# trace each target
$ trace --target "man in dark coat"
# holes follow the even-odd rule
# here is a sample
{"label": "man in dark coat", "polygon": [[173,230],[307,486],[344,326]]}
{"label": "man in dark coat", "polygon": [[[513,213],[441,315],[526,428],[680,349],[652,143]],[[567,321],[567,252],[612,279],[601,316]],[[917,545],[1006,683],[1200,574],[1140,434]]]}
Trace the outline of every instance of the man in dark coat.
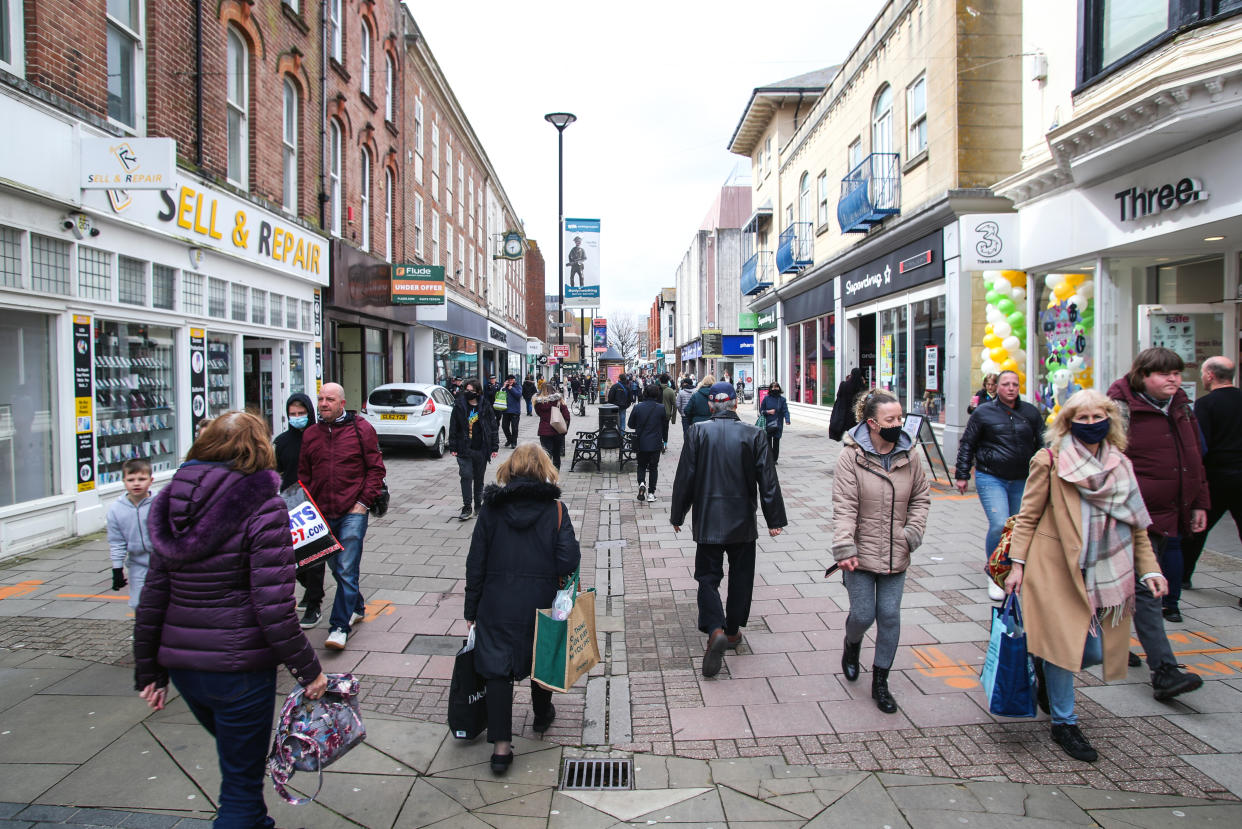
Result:
{"label": "man in dark coat", "polygon": [[522,397],[525,402],[526,416],[533,416],[533,406],[532,402],[534,397],[537,392],[537,387],[533,379],[532,375],[528,374],[522,384]]}
{"label": "man in dark coat", "polygon": [[[1118,404],[1127,427],[1128,439],[1127,452],[1152,522],[1147,531],[1168,584],[1175,612],[1180,590],[1182,568],[1181,540],[1191,533],[1203,531],[1210,499],[1201,455],[1199,428],[1187,395],[1180,387],[1184,361],[1171,349],[1157,347],[1144,350],[1137,355],[1128,374],[1111,384],[1107,395]],[[1203,681],[1197,674],[1181,671],[1165,633],[1164,617],[1181,622],[1180,613],[1163,613],[1162,603],[1136,575],[1134,626],[1150,667],[1155,699],[1164,700],[1200,687]]]}
{"label": "man in dark coat", "polygon": [[[747,625],[753,588],[756,542],[758,537],[755,510],[761,504],[770,537],[776,537],[787,523],[779,482],[769,456],[767,437],[755,426],[741,422],[736,413],[736,389],[731,383],[718,383],[709,388],[712,418],[691,428],[677,468],[670,508],[670,522],[679,533],[687,512],[693,508],[692,534],[697,545],[695,571],[698,588],[699,629],[709,636],[701,672],[708,678],[719,673],[725,649],[741,641],[740,627]],[[722,607],[718,590],[726,555],[729,561],[728,608]]]}
{"label": "man in dark coat", "polygon": [[465,521],[477,514],[476,509],[481,505],[487,463],[499,453],[499,441],[495,413],[481,392],[479,380],[472,378],[466,381],[450,416],[449,445],[451,452],[457,459],[463,502],[463,507],[458,519]]}
{"label": "man in dark coat", "polygon": [[505,446],[509,448],[515,448],[517,444],[522,402],[522,387],[518,384],[515,375],[508,375],[503,386],[506,396],[506,403],[505,408],[501,415],[501,422],[506,441]]}
{"label": "man in dark coat", "polygon": [[637,455],[637,474],[638,487],[637,501],[655,502],[659,458],[664,444],[663,431],[666,427],[667,421],[663,400],[663,388],[654,382],[644,389],[643,400],[634,409],[630,417],[629,424],[634,433],[633,440]]}
{"label": "man in dark coat", "polygon": [[865,385],[861,369],[855,366],[850,372],[848,376],[839,384],[833,406],[830,420],[829,433],[830,439],[840,442],[845,434],[858,424],[855,412],[855,401],[859,393],[864,390]]}
{"label": "man in dark coat", "polygon": [[631,402],[626,375],[622,374],[614,384],[609,388],[606,398],[607,403],[617,406],[619,419],[618,426],[619,430],[624,432],[626,428],[626,411]]}
{"label": "man in dark coat", "polygon": [[[308,426],[315,407],[308,395],[298,392],[291,395],[285,405],[290,428],[275,438],[276,471],[281,477],[280,487],[282,492],[298,483],[298,470],[304,432]],[[321,606],[324,595],[325,562],[319,561],[296,570],[296,579],[304,589],[303,601],[298,605],[305,608],[300,624],[305,629],[313,628],[321,619]]]}

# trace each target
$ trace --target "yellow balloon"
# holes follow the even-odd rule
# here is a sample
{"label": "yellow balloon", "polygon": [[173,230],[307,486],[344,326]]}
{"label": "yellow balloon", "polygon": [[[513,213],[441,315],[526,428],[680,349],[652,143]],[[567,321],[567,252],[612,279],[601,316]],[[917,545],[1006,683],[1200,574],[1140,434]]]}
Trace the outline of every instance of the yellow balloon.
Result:
{"label": "yellow balloon", "polygon": [[1027,377],[1026,373],[1020,370],[1018,373],[1020,383],[1024,388],[1026,384]]}
{"label": "yellow balloon", "polygon": [[994,333],[989,333],[984,336],[982,342],[984,346],[990,349],[999,347],[1002,343],[1003,339]]}
{"label": "yellow balloon", "polygon": [[1053,291],[1054,297],[1060,301],[1064,301],[1074,294],[1075,286],[1071,284],[1067,280],[1056,286]]}
{"label": "yellow balloon", "polygon": [[1002,347],[996,347],[991,349],[990,353],[993,360],[999,364],[1003,364],[1008,358],[1009,360],[1008,351]]}
{"label": "yellow balloon", "polygon": [[1056,418],[1056,414],[1050,414],[1045,418],[1046,425],[1051,426],[1054,422]]}
{"label": "yellow balloon", "polygon": [[1059,414],[1060,413],[1062,408],[1060,403],[1056,404],[1055,403],[1053,410],[1055,414]]}
{"label": "yellow balloon", "polygon": [[992,323],[987,323],[985,327],[985,334],[994,334],[994,328]]}
{"label": "yellow balloon", "polygon": [[1075,287],[1076,287],[1086,280],[1086,275],[1078,273],[1074,273],[1066,275],[1065,281]]}
{"label": "yellow balloon", "polygon": [[1025,271],[1008,270],[1000,273],[1014,287],[1026,287],[1027,277]]}
{"label": "yellow balloon", "polygon": [[1017,371],[1019,367],[1017,362],[1011,356],[1001,363],[1002,369],[1006,371]]}

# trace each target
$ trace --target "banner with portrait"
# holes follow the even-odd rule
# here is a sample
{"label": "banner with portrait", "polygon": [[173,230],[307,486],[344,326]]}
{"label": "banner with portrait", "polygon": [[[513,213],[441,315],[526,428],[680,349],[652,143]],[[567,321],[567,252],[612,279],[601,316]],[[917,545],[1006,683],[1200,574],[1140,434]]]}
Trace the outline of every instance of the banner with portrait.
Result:
{"label": "banner with portrait", "polygon": [[565,218],[562,231],[565,261],[561,263],[564,276],[564,307],[594,308],[600,307],[600,220]]}

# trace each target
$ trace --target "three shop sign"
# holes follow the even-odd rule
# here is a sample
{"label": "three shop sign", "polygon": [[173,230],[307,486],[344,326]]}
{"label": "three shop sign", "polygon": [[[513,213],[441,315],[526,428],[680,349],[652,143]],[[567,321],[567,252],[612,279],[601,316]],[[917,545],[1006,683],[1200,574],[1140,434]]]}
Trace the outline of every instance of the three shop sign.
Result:
{"label": "three shop sign", "polygon": [[1188,177],[1184,177],[1175,183],[1167,183],[1151,188],[1131,187],[1113,195],[1119,206],[1119,221],[1124,222],[1143,219],[1161,212],[1182,207],[1195,202],[1207,200],[1209,194],[1204,190],[1200,180]]}
{"label": "three shop sign", "polygon": [[392,267],[390,300],[395,305],[442,305],[446,302],[445,287],[445,268],[441,266],[430,266],[414,264],[396,264]]}

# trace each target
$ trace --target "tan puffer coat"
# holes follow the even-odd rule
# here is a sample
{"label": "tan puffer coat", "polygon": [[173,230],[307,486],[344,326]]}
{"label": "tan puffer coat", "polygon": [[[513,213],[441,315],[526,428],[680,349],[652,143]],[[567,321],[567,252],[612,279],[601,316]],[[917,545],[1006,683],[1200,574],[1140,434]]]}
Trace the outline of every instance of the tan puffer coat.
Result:
{"label": "tan puffer coat", "polygon": [[911,554],[922,542],[930,506],[929,485],[918,457],[911,452],[913,445],[911,438],[903,431],[891,461],[891,467],[887,472],[871,444],[868,427],[865,421],[844,436],[844,446],[837,461],[833,489],[833,556],[838,562],[857,555],[860,570],[883,574],[902,572],[908,568]]}

